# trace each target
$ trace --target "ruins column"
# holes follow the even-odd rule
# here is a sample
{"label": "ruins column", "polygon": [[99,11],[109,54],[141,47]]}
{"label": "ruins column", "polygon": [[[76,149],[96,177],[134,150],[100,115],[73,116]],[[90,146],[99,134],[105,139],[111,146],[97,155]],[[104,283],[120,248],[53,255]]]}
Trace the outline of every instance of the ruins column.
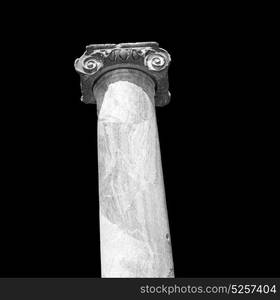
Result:
{"label": "ruins column", "polygon": [[169,102],[170,96],[168,89],[168,77],[167,73],[170,60],[170,55],[155,42],[145,43],[107,44],[87,46],[86,51],[80,58],[75,61],[75,67],[81,78],[82,101],[86,103],[96,103],[98,119],[98,159],[99,189],[101,265],[102,277],[174,277],[172,253],[160,152],[159,140],[156,119],[155,106],[164,106]]}

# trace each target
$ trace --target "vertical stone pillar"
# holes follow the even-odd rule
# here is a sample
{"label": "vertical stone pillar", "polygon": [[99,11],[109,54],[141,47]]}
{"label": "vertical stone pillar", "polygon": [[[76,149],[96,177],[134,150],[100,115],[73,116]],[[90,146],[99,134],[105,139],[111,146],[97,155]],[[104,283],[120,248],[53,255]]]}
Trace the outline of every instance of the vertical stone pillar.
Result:
{"label": "vertical stone pillar", "polygon": [[160,149],[156,119],[155,106],[162,106],[168,103],[169,99],[167,70],[170,60],[169,54],[164,50],[158,47],[158,43],[148,43],[89,45],[84,55],[75,61],[75,68],[81,74],[82,101],[97,104],[98,122],[98,158],[99,180],[100,224],[101,261],[102,277],[174,277],[172,254],[160,153]]}

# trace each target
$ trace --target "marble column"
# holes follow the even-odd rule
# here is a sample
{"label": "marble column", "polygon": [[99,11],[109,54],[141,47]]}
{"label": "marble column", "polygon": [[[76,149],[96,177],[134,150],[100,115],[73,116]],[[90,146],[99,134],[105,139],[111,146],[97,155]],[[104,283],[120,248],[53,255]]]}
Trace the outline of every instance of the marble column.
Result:
{"label": "marble column", "polygon": [[75,62],[76,71],[80,72],[83,96],[83,102],[97,104],[98,122],[98,154],[100,221],[101,267],[103,277],[174,277],[173,262],[166,204],[158,134],[155,110],[155,105],[162,106],[168,103],[169,99],[167,71],[170,60],[169,54],[164,50],[158,47],[158,43],[150,43],[91,45],[83,56]]}

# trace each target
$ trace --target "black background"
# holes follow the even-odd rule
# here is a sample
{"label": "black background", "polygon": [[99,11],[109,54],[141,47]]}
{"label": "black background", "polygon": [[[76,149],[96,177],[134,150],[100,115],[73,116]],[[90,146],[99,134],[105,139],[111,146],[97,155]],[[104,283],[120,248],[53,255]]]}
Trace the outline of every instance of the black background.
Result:
{"label": "black background", "polygon": [[273,150],[274,139],[270,134],[273,122],[263,104],[265,99],[259,86],[254,83],[255,57],[250,45],[255,27],[249,23],[247,29],[240,25],[240,17],[230,17],[228,10],[214,14],[200,7],[196,10],[180,7],[151,8],[148,3],[131,5],[129,12],[121,14],[110,12],[116,8],[108,3],[108,7],[77,7],[74,13],[54,8],[47,12],[44,7],[37,7],[30,21],[26,15],[23,22],[17,19],[15,35],[10,35],[7,49],[10,54],[3,61],[9,68],[3,68],[6,80],[3,88],[1,108],[2,134],[1,191],[1,246],[0,276],[5,277],[61,277],[100,277],[97,160],[97,123],[96,106],[81,104],[79,76],[74,69],[74,60],[81,56],[87,44],[156,41],[171,54],[172,62],[169,70],[171,101],[168,106],[156,109],[161,147],[164,176],[176,277],[252,276],[265,277],[276,276],[279,249],[276,229],[277,219]]}

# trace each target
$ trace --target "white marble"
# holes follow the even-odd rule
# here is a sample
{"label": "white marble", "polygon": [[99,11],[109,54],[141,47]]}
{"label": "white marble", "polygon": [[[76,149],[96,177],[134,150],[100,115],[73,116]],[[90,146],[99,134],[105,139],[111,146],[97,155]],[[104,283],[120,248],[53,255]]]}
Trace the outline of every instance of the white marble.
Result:
{"label": "white marble", "polygon": [[163,179],[155,110],[153,102],[140,86],[127,81],[118,81],[110,84],[104,95],[98,118],[98,148],[100,215],[101,261],[102,277],[174,277],[172,255]]}

